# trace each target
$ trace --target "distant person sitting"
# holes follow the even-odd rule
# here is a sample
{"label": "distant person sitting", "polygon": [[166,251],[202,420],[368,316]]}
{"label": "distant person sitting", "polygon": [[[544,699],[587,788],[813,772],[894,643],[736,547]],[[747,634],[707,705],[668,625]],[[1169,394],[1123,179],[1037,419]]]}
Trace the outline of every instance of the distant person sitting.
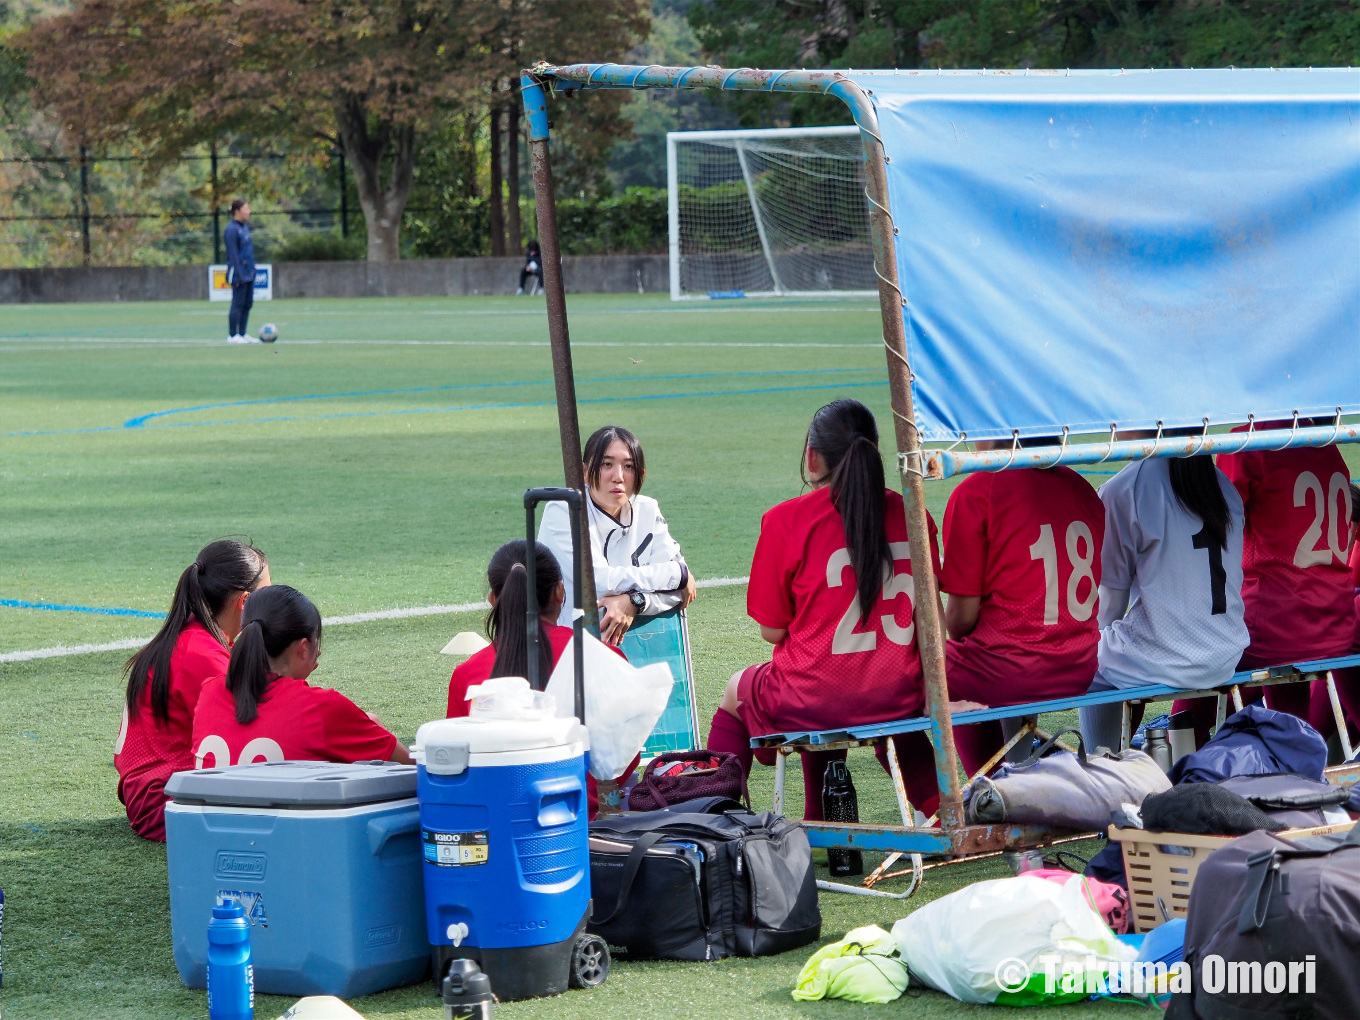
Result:
{"label": "distant person sitting", "polygon": [[536,281],[529,293],[534,294],[543,289],[543,274],[541,250],[537,241],[532,240],[527,243],[525,254],[525,264],[520,273],[517,294],[521,295],[525,293],[525,282],[531,278]]}
{"label": "distant person sitting", "polygon": [[238,198],[231,203],[231,219],[224,232],[227,266],[227,281],[233,291],[229,313],[229,343],[238,344],[260,342],[247,333],[247,322],[252,305],[255,274],[255,261],[250,229],[247,224],[250,214],[249,202]]}

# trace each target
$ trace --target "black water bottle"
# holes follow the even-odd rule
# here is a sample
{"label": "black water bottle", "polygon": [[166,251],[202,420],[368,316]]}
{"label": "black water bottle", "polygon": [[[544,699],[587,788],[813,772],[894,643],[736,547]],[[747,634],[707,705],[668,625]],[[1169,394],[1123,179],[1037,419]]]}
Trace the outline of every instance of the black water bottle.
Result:
{"label": "black water bottle", "polygon": [[446,1020],[492,1020],[494,999],[488,975],[482,972],[475,961],[468,959],[456,959],[451,961],[443,983],[442,996]]}
{"label": "black water bottle", "polygon": [[[859,822],[859,817],[856,793],[847,763],[843,760],[832,760],[825,770],[822,797],[823,814],[827,822]],[[857,876],[863,873],[862,851],[832,848],[828,850],[828,864],[830,875],[837,877]]]}

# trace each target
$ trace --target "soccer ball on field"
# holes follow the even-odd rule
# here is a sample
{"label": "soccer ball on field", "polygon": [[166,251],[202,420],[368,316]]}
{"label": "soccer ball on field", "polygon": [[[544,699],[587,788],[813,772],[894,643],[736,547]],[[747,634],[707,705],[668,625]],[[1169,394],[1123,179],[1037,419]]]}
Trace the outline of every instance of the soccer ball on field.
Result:
{"label": "soccer ball on field", "polygon": [[274,324],[268,323],[263,326],[260,331],[259,338],[263,343],[272,343],[276,341],[278,337],[278,330]]}

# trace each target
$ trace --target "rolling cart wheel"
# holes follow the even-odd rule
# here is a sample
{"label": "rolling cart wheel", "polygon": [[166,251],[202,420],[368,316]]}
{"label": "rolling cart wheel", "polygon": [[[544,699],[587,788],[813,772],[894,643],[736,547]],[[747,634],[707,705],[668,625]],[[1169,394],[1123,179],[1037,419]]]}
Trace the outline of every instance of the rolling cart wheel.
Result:
{"label": "rolling cart wheel", "polygon": [[569,985],[575,989],[588,989],[596,987],[604,983],[608,976],[611,963],[608,947],[602,938],[593,934],[585,934],[578,939],[572,951]]}

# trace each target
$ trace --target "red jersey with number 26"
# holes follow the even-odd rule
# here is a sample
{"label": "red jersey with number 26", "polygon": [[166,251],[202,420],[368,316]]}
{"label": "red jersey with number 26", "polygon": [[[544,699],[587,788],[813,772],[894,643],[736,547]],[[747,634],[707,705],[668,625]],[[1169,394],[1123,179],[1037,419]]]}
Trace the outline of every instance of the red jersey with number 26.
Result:
{"label": "red jersey with number 26", "polygon": [[1022,469],[970,475],[951,493],[944,518],[944,560],[940,586],[946,594],[982,598],[976,628],[962,640],[947,643],[950,696],[998,706],[1086,693],[1097,667],[1099,629],[1096,611],[1105,520],[1104,505],[1091,485],[1072,469],[1059,467],[1047,469]]}
{"label": "red jersey with number 26", "polygon": [[225,677],[218,677],[204,685],[195,714],[193,738],[196,768],[209,768],[263,761],[308,760],[348,763],[370,760],[390,760],[397,738],[369,718],[365,712],[338,691],[311,686],[304,680],[288,677],[274,677],[258,707],[258,717],[247,725],[236,720],[234,698],[225,686]]}
{"label": "red jersey with number 26", "polygon": [[1254,668],[1345,654],[1355,631],[1353,584],[1347,562],[1351,529],[1348,465],[1335,447],[1250,452],[1219,456],[1218,465],[1242,496],[1245,518],[1243,557],[1245,618],[1251,642],[1242,659],[1242,668]]}
{"label": "red jersey with number 26", "polygon": [[[782,728],[823,728],[898,719],[918,714],[923,704],[922,673],[913,618],[914,585],[902,495],[885,489],[885,529],[893,557],[893,569],[865,623],[861,625],[855,573],[850,564],[842,518],[832,503],[828,487],[776,505],[764,515],[748,588],[748,615],[760,624],[789,631],[785,639],[773,648],[770,681],[762,686],[761,707],[766,718]],[[931,556],[939,560],[935,525],[930,520]]]}

